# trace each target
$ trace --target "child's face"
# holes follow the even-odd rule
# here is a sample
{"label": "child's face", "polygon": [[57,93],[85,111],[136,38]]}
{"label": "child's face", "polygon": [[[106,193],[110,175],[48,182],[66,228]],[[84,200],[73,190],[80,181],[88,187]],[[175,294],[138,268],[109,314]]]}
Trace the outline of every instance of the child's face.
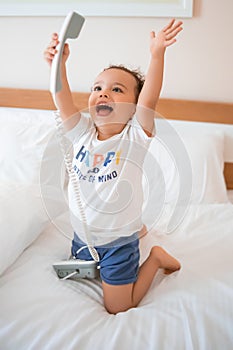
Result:
{"label": "child's face", "polygon": [[131,74],[122,70],[114,68],[107,69],[98,75],[93,85],[92,91],[89,100],[89,110],[92,117],[97,126],[105,124],[113,124],[115,123],[126,124],[135,112],[135,105],[136,97],[135,93],[136,89],[136,80]]}

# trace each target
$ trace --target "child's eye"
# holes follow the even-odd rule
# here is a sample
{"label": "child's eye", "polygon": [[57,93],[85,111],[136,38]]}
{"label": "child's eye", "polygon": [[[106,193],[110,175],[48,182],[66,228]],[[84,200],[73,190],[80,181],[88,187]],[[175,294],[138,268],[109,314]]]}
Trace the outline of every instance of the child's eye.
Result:
{"label": "child's eye", "polygon": [[101,87],[99,86],[94,86],[92,90],[93,91],[101,91]]}
{"label": "child's eye", "polygon": [[124,91],[122,89],[118,87],[114,87],[113,90],[115,92],[121,93]]}

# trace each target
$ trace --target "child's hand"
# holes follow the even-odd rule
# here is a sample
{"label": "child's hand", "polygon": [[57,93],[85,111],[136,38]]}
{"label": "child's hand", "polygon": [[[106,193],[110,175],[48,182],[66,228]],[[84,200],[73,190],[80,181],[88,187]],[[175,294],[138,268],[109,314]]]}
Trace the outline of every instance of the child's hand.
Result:
{"label": "child's hand", "polygon": [[[55,55],[57,52],[56,48],[59,43],[58,36],[58,34],[57,33],[53,33],[52,36],[51,41],[49,45],[44,52],[44,57],[47,63],[48,63],[50,67],[51,65]],[[70,53],[68,44],[67,43],[64,45],[62,62],[65,64],[66,61]]]}
{"label": "child's hand", "polygon": [[156,35],[154,31],[153,30],[150,34],[150,50],[153,57],[155,57],[160,53],[164,53],[165,49],[176,42],[176,37],[179,32],[183,29],[181,26],[183,24],[181,21],[175,22],[175,19],[172,19],[167,26],[166,26]]}

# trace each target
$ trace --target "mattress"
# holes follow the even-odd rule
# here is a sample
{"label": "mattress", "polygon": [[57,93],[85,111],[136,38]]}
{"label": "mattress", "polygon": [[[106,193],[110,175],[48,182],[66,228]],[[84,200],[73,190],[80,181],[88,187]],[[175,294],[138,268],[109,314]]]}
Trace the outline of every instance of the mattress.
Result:
{"label": "mattress", "polygon": [[162,271],[158,272],[148,292],[138,307],[116,315],[108,314],[103,305],[101,281],[82,279],[75,281],[69,280],[63,281],[58,279],[52,267],[52,262],[69,257],[72,234],[68,213],[64,213],[50,223],[42,233],[3,274],[0,280],[0,348],[6,350],[41,349],[45,350],[62,349],[68,350],[75,349],[87,350],[96,349],[130,349],[165,350],[169,349],[186,350],[198,349],[203,350],[221,349],[228,350],[233,349],[233,274],[231,270],[233,263],[232,247],[233,243],[233,204],[216,204],[190,205],[182,222],[171,234],[165,233],[159,226],[150,230],[148,234],[140,240],[141,262],[145,259],[153,245],[161,245],[181,261],[182,266],[181,270],[170,275],[164,275]]}

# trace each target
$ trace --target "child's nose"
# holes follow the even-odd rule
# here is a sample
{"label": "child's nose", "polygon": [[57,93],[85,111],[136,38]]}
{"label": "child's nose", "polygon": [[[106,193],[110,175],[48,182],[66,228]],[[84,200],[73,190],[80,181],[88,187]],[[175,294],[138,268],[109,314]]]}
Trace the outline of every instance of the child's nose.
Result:
{"label": "child's nose", "polygon": [[107,91],[100,91],[99,97],[101,98],[105,97],[103,98],[109,98],[109,93],[108,95]]}

